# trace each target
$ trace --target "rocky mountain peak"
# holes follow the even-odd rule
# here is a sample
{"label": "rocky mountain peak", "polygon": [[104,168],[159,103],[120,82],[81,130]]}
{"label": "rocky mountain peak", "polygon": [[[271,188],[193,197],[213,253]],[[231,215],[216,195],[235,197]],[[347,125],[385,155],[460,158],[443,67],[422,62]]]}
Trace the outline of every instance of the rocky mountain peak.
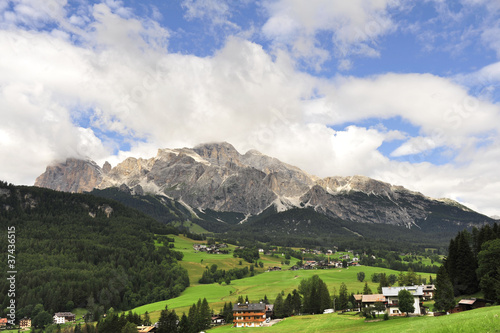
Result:
{"label": "rocky mountain peak", "polygon": [[103,175],[101,168],[94,162],[89,160],[84,160],[73,158],[69,158],[64,162],[55,164],[47,167],[45,172],[36,179],[34,186],[50,188],[56,190],[68,192],[81,192],[90,191],[93,189],[102,181]]}
{"label": "rocky mountain peak", "polygon": [[232,145],[226,142],[222,142],[220,143],[211,143],[203,144],[195,146],[192,150],[198,154],[201,157],[205,159],[211,163],[215,165],[224,165],[229,162],[242,166],[240,162],[241,155]]}

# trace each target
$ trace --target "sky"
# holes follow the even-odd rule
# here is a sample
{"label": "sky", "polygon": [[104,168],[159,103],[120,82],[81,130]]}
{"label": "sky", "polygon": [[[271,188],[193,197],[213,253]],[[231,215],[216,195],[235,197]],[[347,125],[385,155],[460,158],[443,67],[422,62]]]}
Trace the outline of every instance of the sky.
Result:
{"label": "sky", "polygon": [[152,158],[159,148],[193,147],[199,143],[227,141],[242,154],[253,148],[320,177],[363,175],[408,188],[434,198],[450,198],[486,215],[500,215],[500,2],[496,0],[258,0],[99,1],[65,0],[0,0],[0,179],[11,183],[31,185],[49,164],[72,157],[93,159],[100,164],[107,160],[114,166],[128,156]]}

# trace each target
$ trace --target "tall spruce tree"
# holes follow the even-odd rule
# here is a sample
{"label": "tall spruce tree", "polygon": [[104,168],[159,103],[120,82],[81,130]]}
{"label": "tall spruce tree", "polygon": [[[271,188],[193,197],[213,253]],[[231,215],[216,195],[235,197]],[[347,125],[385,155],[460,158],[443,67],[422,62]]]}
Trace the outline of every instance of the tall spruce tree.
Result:
{"label": "tall spruce tree", "polygon": [[363,295],[368,295],[372,294],[372,291],[368,285],[368,284],[366,281],[365,284],[363,291]]}
{"label": "tall spruce tree", "polygon": [[341,310],[344,310],[348,308],[349,297],[347,287],[345,283],[343,282],[342,282],[339,289],[339,295],[337,308]]}
{"label": "tall spruce tree", "polygon": [[453,286],[448,276],[446,268],[442,265],[437,272],[435,288],[436,288],[434,298],[435,303],[433,307],[439,311],[448,311],[454,307],[456,303],[454,297]]}

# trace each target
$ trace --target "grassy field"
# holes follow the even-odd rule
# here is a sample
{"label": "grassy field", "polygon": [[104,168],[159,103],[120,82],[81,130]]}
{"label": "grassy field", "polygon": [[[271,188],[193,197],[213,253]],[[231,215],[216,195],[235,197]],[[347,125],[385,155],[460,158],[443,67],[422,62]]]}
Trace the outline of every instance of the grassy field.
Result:
{"label": "grassy field", "polygon": [[[373,273],[399,274],[399,272],[388,269],[364,266],[358,266],[345,269],[309,270],[288,271],[289,266],[283,266],[283,271],[263,272],[269,266],[281,266],[282,257],[261,256],[261,260],[264,264],[264,269],[254,267],[257,275],[238,280],[233,280],[228,286],[224,283],[203,285],[197,283],[206,266],[217,264],[220,269],[228,269],[236,267],[245,267],[239,265],[240,258],[233,258],[232,254],[209,254],[202,252],[195,252],[191,246],[195,243],[204,243],[200,241],[194,241],[183,236],[175,236],[175,250],[180,251],[185,255],[180,264],[187,269],[189,273],[191,284],[179,297],[169,300],[148,304],[132,310],[140,315],[147,311],[153,320],[159,318],[160,311],[167,305],[169,309],[175,309],[178,314],[187,313],[190,306],[200,298],[206,297],[212,309],[217,312],[221,309],[224,303],[230,301],[235,303],[240,295],[249,297],[250,301],[258,301],[266,296],[273,301],[282,290],[287,294],[297,288],[301,280],[317,274],[327,285],[331,294],[337,293],[342,282],[346,283],[349,293],[361,293],[365,283],[357,281],[357,273],[363,271],[366,277],[365,279],[374,293],[379,285],[368,280]],[[234,251],[234,246],[229,245],[229,249]],[[242,265],[251,265],[244,261]],[[297,259],[292,258],[292,262]]]}
{"label": "grassy field", "polygon": [[[446,316],[436,317],[412,317],[408,318],[400,317],[392,317],[387,321],[366,322],[363,318],[357,315],[349,314],[330,314],[311,316],[300,316],[288,318],[277,324],[271,327],[257,328],[248,328],[242,329],[246,332],[280,333],[297,332],[305,333],[330,332],[414,332],[433,332],[437,333],[454,332],[460,333],[481,332],[500,332],[500,307],[496,306]],[[237,330],[229,325],[216,328],[209,330],[214,333],[233,332]]]}

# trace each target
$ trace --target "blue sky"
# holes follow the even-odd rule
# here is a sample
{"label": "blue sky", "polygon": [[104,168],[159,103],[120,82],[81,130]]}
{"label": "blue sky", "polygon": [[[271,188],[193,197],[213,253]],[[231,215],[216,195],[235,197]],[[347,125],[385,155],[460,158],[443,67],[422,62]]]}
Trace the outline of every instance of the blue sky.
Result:
{"label": "blue sky", "polygon": [[190,147],[207,141],[229,141],[242,153],[249,149],[256,149],[322,177],[361,174],[419,191],[433,197],[450,197],[489,215],[499,214],[500,178],[498,171],[500,156],[500,3],[495,0],[427,0],[423,1],[383,0],[263,0],[257,1],[203,0],[155,1],[5,0],[0,2],[0,110],[3,121],[0,125],[0,152],[7,162],[0,166],[0,179],[31,185],[47,164],[70,157],[92,158],[99,163],[109,160],[114,166],[127,156],[152,157],[158,148]]}

